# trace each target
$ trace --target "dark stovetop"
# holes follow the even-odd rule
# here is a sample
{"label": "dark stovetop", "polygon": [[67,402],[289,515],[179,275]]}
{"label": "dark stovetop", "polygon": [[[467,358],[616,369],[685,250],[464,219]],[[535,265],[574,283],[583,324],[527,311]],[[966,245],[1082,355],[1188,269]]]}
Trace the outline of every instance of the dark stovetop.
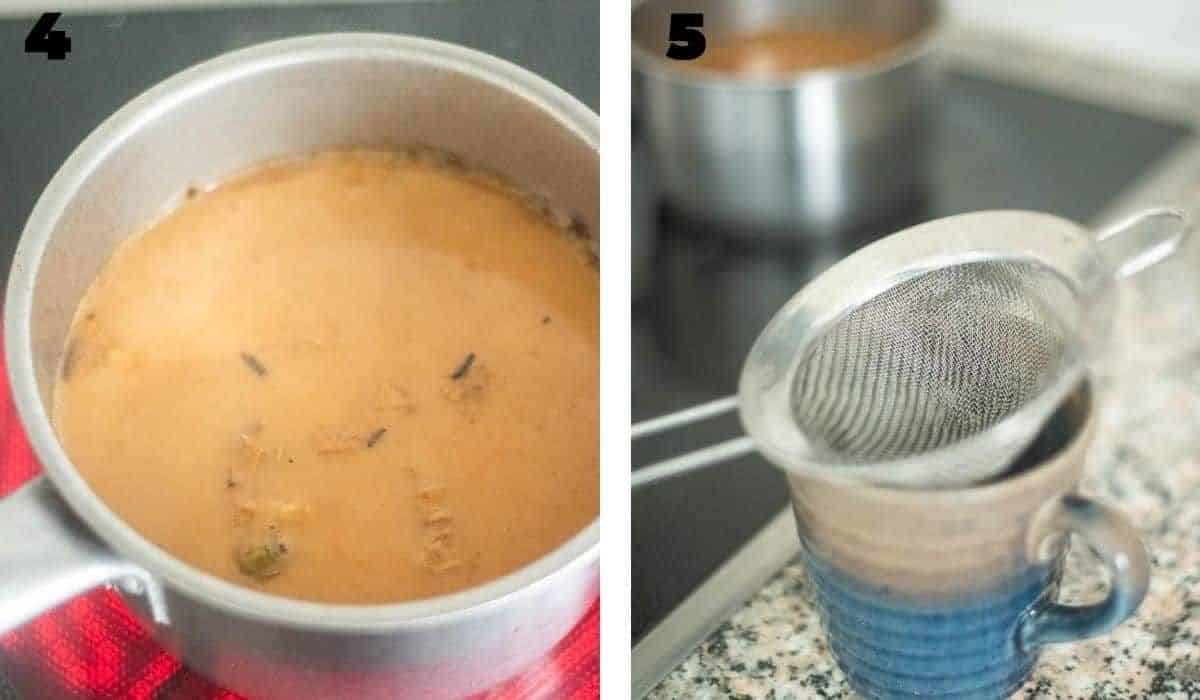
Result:
{"label": "dark stovetop", "polygon": [[557,0],[551,12],[545,0],[461,0],[452,3],[430,0],[403,3],[144,12],[106,15],[64,14],[55,26],[72,37],[72,51],[65,61],[48,61],[43,55],[19,53],[34,19],[0,20],[0,133],[0,262],[5,280],[17,238],[40,192],[63,161],[93,128],[132,97],[182,69],[227,51],[271,40],[314,33],[352,31],[404,33],[450,41],[490,53],[520,65],[552,81],[597,111],[599,106],[599,59],[598,0]]}
{"label": "dark stovetop", "polygon": [[[1188,133],[1186,129],[964,75],[953,75],[947,83],[933,179],[925,200],[892,215],[885,223],[829,244],[787,248],[734,241],[718,232],[686,225],[654,197],[654,175],[635,124],[633,249],[648,257],[642,268],[635,259],[632,355],[632,414],[635,422],[734,392],[743,357],[767,320],[806,280],[866,241],[927,219],[978,209],[1013,208],[1044,210],[1085,223]],[[787,503],[783,479],[761,459],[755,456],[647,487],[632,495],[632,630],[635,644]],[[675,433],[634,443],[633,465],[642,465],[727,438],[740,430],[733,415]]]}

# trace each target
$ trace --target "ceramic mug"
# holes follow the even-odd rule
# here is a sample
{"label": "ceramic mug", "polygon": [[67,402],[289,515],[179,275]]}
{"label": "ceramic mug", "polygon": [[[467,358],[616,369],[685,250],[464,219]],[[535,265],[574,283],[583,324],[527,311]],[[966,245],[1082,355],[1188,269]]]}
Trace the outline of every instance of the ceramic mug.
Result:
{"label": "ceramic mug", "polygon": [[[1147,591],[1149,572],[1147,553],[1131,523],[1113,509],[1075,493],[1098,419],[1090,389],[1086,382],[1061,408],[1015,467],[996,481],[968,488],[929,491],[880,488],[788,475],[802,547],[801,554],[829,644],[851,686],[865,697],[985,700],[1007,697],[1027,679],[1044,645],[1103,635],[1132,615]],[[1070,533],[1080,537],[1099,555],[1111,582],[1105,600],[1091,605],[1073,606],[1055,602]]]}

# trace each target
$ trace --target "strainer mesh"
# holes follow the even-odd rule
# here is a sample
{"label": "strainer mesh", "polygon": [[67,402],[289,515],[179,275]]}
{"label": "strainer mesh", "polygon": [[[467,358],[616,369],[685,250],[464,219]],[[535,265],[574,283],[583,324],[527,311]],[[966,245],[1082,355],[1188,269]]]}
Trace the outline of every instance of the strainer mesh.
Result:
{"label": "strainer mesh", "polygon": [[885,460],[916,455],[983,431],[1044,390],[1064,367],[1079,306],[1070,286],[1049,268],[1027,261],[987,261],[961,264],[931,270],[893,286],[829,325],[807,349],[793,383],[792,408],[797,425],[816,448],[835,461]]}

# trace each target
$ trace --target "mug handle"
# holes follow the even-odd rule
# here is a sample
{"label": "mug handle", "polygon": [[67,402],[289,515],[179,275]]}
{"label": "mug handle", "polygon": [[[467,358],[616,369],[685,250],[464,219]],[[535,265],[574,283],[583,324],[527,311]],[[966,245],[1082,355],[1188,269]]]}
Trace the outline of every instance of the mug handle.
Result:
{"label": "mug handle", "polygon": [[83,522],[78,519],[57,493],[45,476],[40,476],[0,501],[0,607],[0,634],[13,630],[46,611],[80,594],[105,584],[117,584],[126,593],[146,596],[154,622],[164,624],[168,622],[162,588],[145,570],[123,559],[95,537]]}
{"label": "mug handle", "polygon": [[1035,552],[1048,537],[1057,534],[1073,533],[1083,538],[1100,557],[1109,575],[1110,589],[1106,598],[1099,603],[1077,606],[1060,604],[1050,596],[1043,597],[1024,613],[1017,626],[1017,644],[1022,651],[1029,651],[1046,644],[1076,641],[1105,634],[1130,617],[1141,603],[1148,589],[1150,567],[1146,550],[1137,532],[1125,517],[1113,508],[1076,494],[1067,494],[1057,501],[1036,519],[1031,530],[1031,552]]}

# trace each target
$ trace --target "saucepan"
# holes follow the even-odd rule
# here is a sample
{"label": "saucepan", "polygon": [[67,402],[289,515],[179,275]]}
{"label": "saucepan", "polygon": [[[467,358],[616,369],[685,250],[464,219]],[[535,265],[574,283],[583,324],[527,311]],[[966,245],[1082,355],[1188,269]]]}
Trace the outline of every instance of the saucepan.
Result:
{"label": "saucepan", "polygon": [[593,237],[599,229],[599,126],[596,114],[543,79],[494,57],[445,43],[394,35],[330,34],[275,42],[228,54],[176,75],[129,103],[97,128],[73,153],[43,192],[23,232],[10,277],[4,316],[8,367],[16,408],[46,474],[0,502],[0,633],[82,592],[109,584],[121,592],[157,639],[197,671],[218,683],[254,698],[341,697],[368,698],[454,698],[482,690],[524,669],[547,653],[583,617],[598,591],[598,521],[548,554],[510,575],[453,595],[388,605],[331,605],[281,598],[240,587],[192,568],[139,535],[100,500],[72,464],[50,425],[50,398],[75,307],[93,278],[121,240],[152,222],[187,191],[274,158],[337,147],[382,147],[420,144],[446,149],[507,175],[577,216]]}
{"label": "saucepan", "polygon": [[[936,121],[934,98],[938,75],[930,53],[942,19],[938,0],[756,0],[748,3],[723,0],[641,0],[632,11],[632,30],[635,103],[653,153],[664,196],[681,214],[740,236],[775,239],[834,237],[871,222],[920,198],[930,169],[929,144]],[[729,35],[792,26],[824,28],[882,34],[903,39],[893,51],[862,63],[797,73],[786,77],[754,78],[693,70],[666,55],[673,13],[700,13],[707,45]]]}

